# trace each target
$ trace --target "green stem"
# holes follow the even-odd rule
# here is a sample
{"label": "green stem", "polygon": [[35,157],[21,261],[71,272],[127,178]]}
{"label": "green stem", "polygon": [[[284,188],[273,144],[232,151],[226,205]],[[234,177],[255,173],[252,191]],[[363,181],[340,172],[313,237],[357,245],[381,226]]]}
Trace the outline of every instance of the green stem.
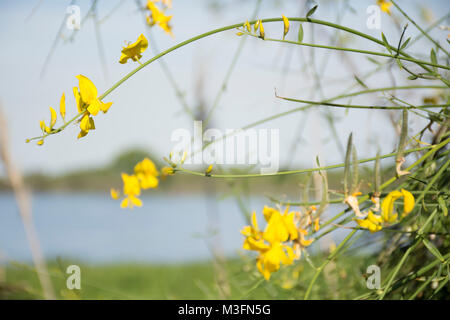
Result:
{"label": "green stem", "polygon": [[330,253],[331,254],[327,257],[326,261],[321,264],[316,271],[308,287],[303,300],[307,300],[309,297],[313,286],[319,276],[327,264],[333,260],[344,246],[353,236],[357,231],[358,230],[352,230],[347,236],[339,245],[334,251]]}
{"label": "green stem", "polygon": [[407,249],[407,250],[395,268],[393,273],[392,274],[389,278],[389,279],[379,298],[380,300],[384,299],[384,298],[386,294],[389,290],[392,284],[403,265],[406,261],[406,260],[411,253],[421,242],[421,237],[423,232],[430,222],[434,217],[438,211],[436,209],[428,218],[424,225],[419,229],[418,234],[418,235],[414,244]]}
{"label": "green stem", "polygon": [[355,109],[369,109],[390,110],[417,109],[437,108],[441,108],[448,107],[448,104],[432,105],[407,106],[377,106],[355,105],[349,105],[341,104],[326,102],[327,101],[319,102],[307,100],[283,97],[276,95],[276,97],[288,101],[302,103],[313,105],[329,106],[333,107]]}
{"label": "green stem", "polygon": [[422,29],[415,21],[411,18],[397,5],[395,1],[391,1],[397,9],[398,10],[402,13],[402,15],[414,25],[423,35],[439,48],[449,57],[450,57],[450,55],[439,43],[429,36],[429,34]]}
{"label": "green stem", "polygon": [[[404,56],[402,57],[386,53],[365,50],[350,48],[346,48],[331,46],[315,44],[294,41],[278,39],[270,38],[265,38],[264,41],[276,42],[285,43],[304,46],[316,48],[326,49],[333,50],[350,52],[379,56],[390,58],[398,59],[407,61],[430,66],[443,69],[450,70],[450,67],[421,60],[409,57]],[[258,36],[253,34],[245,33],[246,34],[253,37],[258,38]]]}
{"label": "green stem", "polygon": [[[277,176],[286,175],[297,174],[327,170],[345,167],[345,164],[335,164],[337,165],[324,166],[324,167],[296,170],[284,171],[268,174],[211,174],[207,176],[210,178],[251,178],[262,177]],[[444,145],[450,142],[450,139],[446,139],[445,141],[437,145],[428,146],[416,148],[405,150],[405,154],[419,151],[428,149],[432,149],[439,148]],[[178,168],[174,170],[184,173],[199,176],[205,176],[204,172],[195,171],[182,168]],[[358,163],[364,163],[374,161],[378,158],[376,157],[369,158],[358,160]],[[398,154],[395,152],[378,157],[382,159],[396,156]]]}

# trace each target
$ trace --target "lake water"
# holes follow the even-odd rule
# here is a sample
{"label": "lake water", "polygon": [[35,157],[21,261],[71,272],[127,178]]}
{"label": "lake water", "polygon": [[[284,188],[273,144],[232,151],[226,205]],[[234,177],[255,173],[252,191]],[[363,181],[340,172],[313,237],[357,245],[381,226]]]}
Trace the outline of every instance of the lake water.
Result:
{"label": "lake water", "polygon": [[[44,254],[49,259],[58,257],[79,259],[88,262],[121,262],[126,261],[168,263],[210,259],[212,256],[208,248],[208,239],[217,242],[226,256],[237,256],[241,250],[243,236],[238,232],[246,223],[234,198],[221,198],[201,195],[164,195],[158,194],[142,196],[144,207],[131,210],[120,209],[118,201],[114,201],[106,194],[91,194],[39,193],[33,195],[32,202],[34,221]],[[9,261],[30,261],[31,257],[23,226],[12,194],[4,193],[0,195],[0,254]],[[271,204],[266,198],[251,198],[247,207],[260,213],[264,204]],[[207,232],[211,216],[217,232],[213,235]],[[336,240],[344,236],[341,231]],[[262,222],[262,213],[259,218]]]}

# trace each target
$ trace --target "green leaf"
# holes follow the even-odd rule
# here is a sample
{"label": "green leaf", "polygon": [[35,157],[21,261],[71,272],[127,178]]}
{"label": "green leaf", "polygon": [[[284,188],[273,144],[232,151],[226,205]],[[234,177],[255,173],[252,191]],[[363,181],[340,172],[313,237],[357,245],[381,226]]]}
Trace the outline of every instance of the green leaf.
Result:
{"label": "green leaf", "polygon": [[370,57],[366,57],[366,59],[373,63],[377,65],[378,65],[382,64],[373,58],[371,57]]}
{"label": "green leaf", "polygon": [[302,43],[301,42],[303,41],[304,33],[302,24],[299,25],[298,38],[298,42]]}
{"label": "green leaf", "polygon": [[402,124],[399,142],[398,145],[397,154],[396,159],[397,161],[403,157],[404,152],[406,145],[406,140],[408,132],[408,110],[405,108],[403,108],[402,117]]}
{"label": "green leaf", "polygon": [[[430,58],[432,63],[434,64],[438,64],[436,54],[433,48],[432,47],[430,54]],[[437,72],[437,67],[433,67],[434,71]]]}
{"label": "green leaf", "polygon": [[306,18],[308,18],[312,15],[313,15],[316,10],[318,6],[319,5],[315,5],[312,9],[310,9],[306,15]]}
{"label": "green leaf", "polygon": [[415,75],[411,75],[407,77],[409,80],[416,80],[418,77]]}
{"label": "green leaf", "polygon": [[437,61],[436,54],[433,48],[432,48],[430,53],[430,57],[431,61],[433,64],[437,64]]}
{"label": "green leaf", "polygon": [[392,54],[392,51],[388,42],[383,32],[382,34],[381,32],[382,40],[386,48],[389,52],[390,53]]}
{"label": "green leaf", "polygon": [[423,243],[432,254],[441,261],[445,261],[445,260],[439,251],[434,245],[433,243],[424,238],[422,241]]}
{"label": "green leaf", "polygon": [[374,192],[379,194],[380,190],[381,177],[380,170],[380,155],[378,150],[375,163],[374,174]]}
{"label": "green leaf", "polygon": [[355,145],[353,145],[352,148],[352,193],[357,191],[359,175],[358,177],[358,161],[356,149]]}
{"label": "green leaf", "polygon": [[366,89],[369,89],[367,85],[358,77],[355,75],[354,76],[355,80],[363,87]]}
{"label": "green leaf", "polygon": [[352,151],[352,144],[353,146],[352,139],[352,133],[350,133],[347,144],[347,148],[345,158],[344,177],[344,190],[346,197],[348,194],[348,187],[350,168],[350,163]]}
{"label": "green leaf", "polygon": [[439,196],[438,199],[439,206],[440,206],[444,216],[446,217],[448,214],[448,209],[446,205],[445,201],[442,196]]}
{"label": "green leaf", "polygon": [[408,44],[411,39],[411,37],[409,37],[401,46],[400,50],[401,48],[401,50],[405,48]]}

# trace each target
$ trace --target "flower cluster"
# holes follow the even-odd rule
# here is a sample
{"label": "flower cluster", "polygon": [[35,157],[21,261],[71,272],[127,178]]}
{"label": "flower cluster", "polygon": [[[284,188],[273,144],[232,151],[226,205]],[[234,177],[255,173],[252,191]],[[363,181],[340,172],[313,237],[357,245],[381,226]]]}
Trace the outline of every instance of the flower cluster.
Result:
{"label": "flower cluster", "polygon": [[172,29],[169,23],[172,17],[172,16],[165,16],[165,10],[172,7],[172,0],[161,0],[163,8],[159,8],[155,3],[161,2],[159,0],[148,0],[146,7],[150,14],[147,17],[147,21],[148,25],[152,26],[157,25],[161,28],[167,33],[173,36]]}
{"label": "flower cluster", "polygon": [[102,102],[99,98],[97,89],[91,80],[86,77],[82,75],[75,76],[79,81],[79,88],[75,87],[73,89],[74,94],[77,106],[78,113],[83,115],[80,121],[80,132],[77,138],[81,138],[87,135],[89,131],[95,129],[95,125],[92,116],[96,116],[100,110],[104,113],[108,111],[112,104],[112,102],[106,103]]}
{"label": "flower cluster", "polygon": [[[256,212],[253,212],[250,226],[246,226],[240,231],[245,237],[243,245],[243,249],[256,251],[259,253],[256,264],[259,271],[267,281],[270,279],[272,273],[279,270],[281,264],[286,265],[292,264],[294,260],[300,258],[301,249],[310,245],[314,239],[306,240],[305,236],[309,234],[307,228],[313,225],[310,211],[303,217],[300,212],[289,212],[288,206],[282,214],[278,209],[265,206],[263,209],[263,214],[267,224],[264,231],[260,230],[256,217]],[[318,218],[314,228],[318,231]]]}
{"label": "flower cluster", "polygon": [[395,212],[394,208],[394,204],[397,199],[403,198],[403,211],[400,218],[403,218],[409,214],[413,209],[415,204],[415,200],[413,195],[407,190],[401,189],[400,191],[396,190],[389,193],[383,200],[381,204],[381,215],[375,214],[370,210],[368,211],[367,216],[363,219],[354,219],[361,228],[368,229],[372,233],[380,231],[384,226],[390,225],[398,222],[398,213]]}
{"label": "flower cluster", "polygon": [[[97,89],[91,80],[82,75],[75,76],[79,81],[79,88],[75,87],[73,89],[75,99],[78,113],[75,119],[81,115],[81,117],[78,121],[80,126],[80,131],[78,138],[86,136],[90,130],[95,130],[95,125],[92,116],[96,116],[100,110],[106,113],[111,106],[113,102],[105,103],[99,99]],[[61,131],[61,129],[54,129],[57,119],[57,112],[50,106],[50,121],[48,127],[44,120],[41,120],[39,124],[42,132],[43,136]],[[65,93],[63,93],[60,100],[60,114],[65,125],[67,125],[65,118],[66,118],[66,108]],[[42,146],[45,140],[41,139],[36,143]]]}
{"label": "flower cluster", "polygon": [[[238,28],[239,32],[236,34],[239,36],[246,34],[259,37],[259,38],[264,39],[265,39],[265,32],[262,20],[257,20],[254,24],[252,30],[252,27],[249,21],[247,21],[243,24],[242,29]],[[289,31],[290,25],[288,18],[283,15],[282,14],[282,19],[284,27],[283,30],[283,40],[284,40]],[[259,30],[259,35],[255,33]]]}
{"label": "flower cluster", "polygon": [[[159,183],[158,179],[159,173],[154,163],[150,159],[146,158],[135,165],[134,174],[130,175],[122,172],[123,189],[123,193],[125,197],[121,203],[121,208],[133,208],[134,206],[141,207],[143,202],[137,197],[141,195],[141,189],[144,190],[152,188],[157,188]],[[110,193],[112,198],[116,200],[120,198],[120,192],[115,189],[111,189]]]}

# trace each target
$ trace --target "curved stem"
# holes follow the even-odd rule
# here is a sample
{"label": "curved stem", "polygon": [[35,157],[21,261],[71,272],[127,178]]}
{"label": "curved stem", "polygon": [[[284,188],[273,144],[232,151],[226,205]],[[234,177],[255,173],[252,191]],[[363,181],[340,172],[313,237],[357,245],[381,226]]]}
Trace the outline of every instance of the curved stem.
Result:
{"label": "curved stem", "polygon": [[[123,77],[101,95],[98,99],[102,100],[135,74],[139,71],[155,61],[171,52],[198,40],[202,39],[215,34],[237,28],[243,25],[245,23],[243,22],[238,23],[215,29],[201,34],[186,40],[154,56],[154,57],[143,63]],[[342,30],[348,32],[376,43],[384,47],[386,46],[382,41],[371,36],[350,28],[326,21],[307,18],[299,18],[293,17],[288,20],[294,21],[312,23],[326,26]],[[72,119],[59,128],[50,133],[53,134],[61,131],[67,127],[71,123],[80,117],[84,113],[79,113]],[[277,22],[282,21],[282,18],[269,18],[260,20],[264,23]],[[392,46],[388,45],[392,50],[405,57],[412,58],[402,51]],[[432,71],[428,67],[424,66],[422,62],[414,59],[416,63],[423,67],[426,71]],[[27,140],[29,141],[37,139],[41,139],[46,137],[50,134],[45,134],[39,137],[35,137]],[[252,24],[256,23],[256,19],[249,23]]]}
{"label": "curved stem", "polygon": [[[443,69],[450,70],[450,67],[421,60],[404,56],[402,57],[386,53],[358,49],[350,48],[346,48],[331,46],[315,44],[286,40],[269,38],[265,38],[264,41],[277,42],[298,45],[306,46],[316,48],[328,49],[333,50],[351,52],[372,55],[380,56],[389,58],[393,58],[430,66]],[[256,38],[260,38],[257,35],[246,33],[248,35]]]}
{"label": "curved stem", "polygon": [[[317,168],[313,168],[297,170],[283,171],[270,174],[211,174],[207,176],[210,178],[252,178],[261,177],[276,176],[314,172],[323,170],[327,170],[345,167],[345,164],[339,164],[321,167]],[[404,151],[406,154],[428,149],[432,149],[437,148],[443,144],[443,143],[447,144],[450,140],[448,139],[438,145],[434,145],[417,148],[409,149]],[[174,170],[184,173],[199,176],[205,176],[204,172],[195,171],[182,168],[178,168]],[[376,161],[377,157],[368,158],[359,160],[358,159],[358,163],[364,163],[372,161]],[[381,159],[397,156],[397,152],[378,157]]]}

